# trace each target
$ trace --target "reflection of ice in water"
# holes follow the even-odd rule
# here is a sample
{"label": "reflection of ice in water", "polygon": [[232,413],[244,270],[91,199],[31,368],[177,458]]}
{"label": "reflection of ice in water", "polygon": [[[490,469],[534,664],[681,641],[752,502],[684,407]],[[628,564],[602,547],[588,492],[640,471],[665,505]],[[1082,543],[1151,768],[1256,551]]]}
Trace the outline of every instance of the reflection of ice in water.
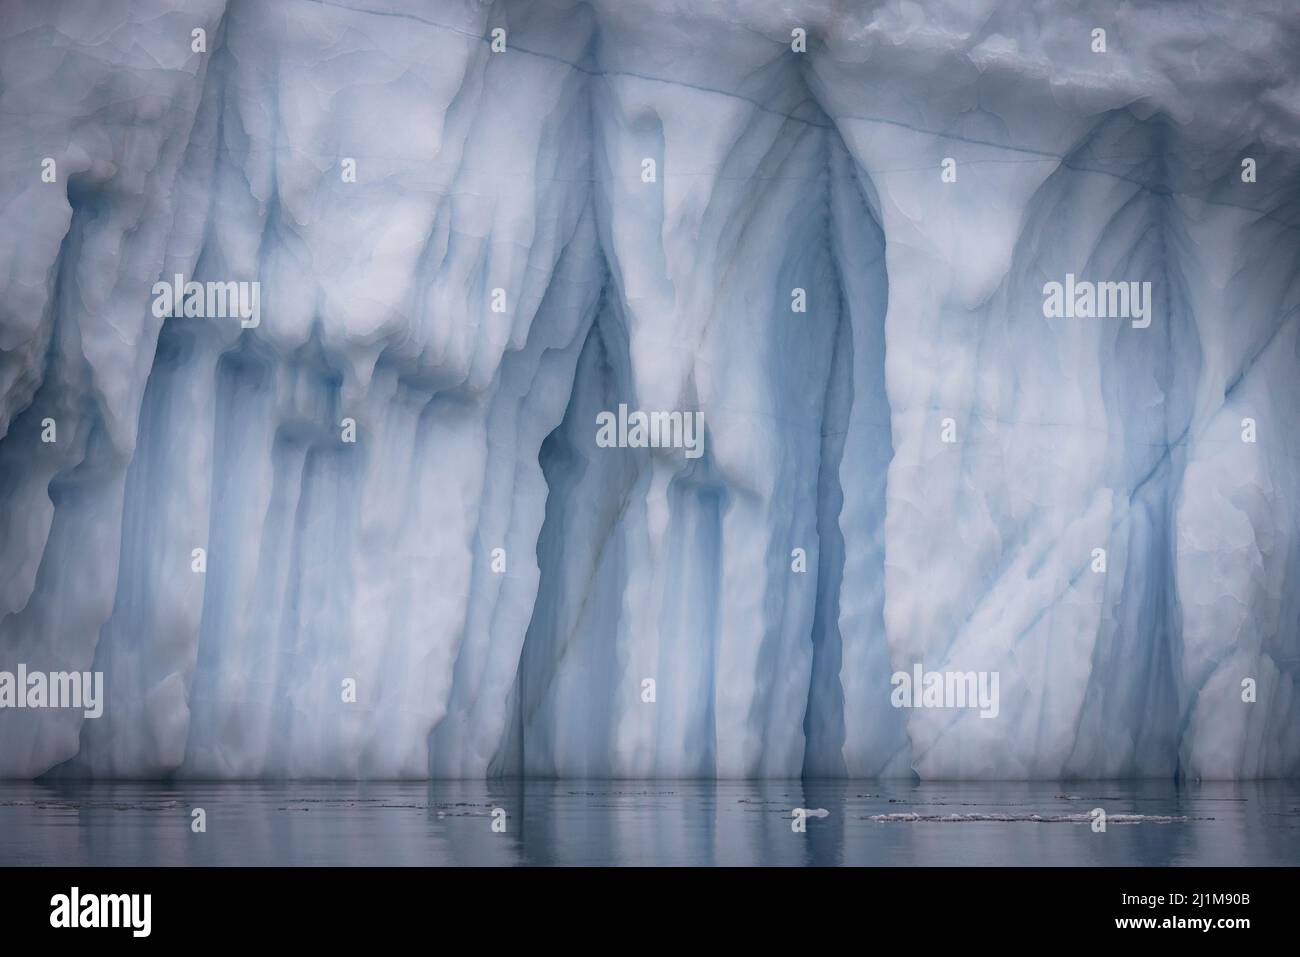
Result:
{"label": "reflection of ice in water", "polygon": [[[0,783],[0,864],[83,865],[837,865],[1293,865],[1300,860],[1300,782],[1211,783],[1179,786],[1171,782],[986,783],[913,783],[901,781],[504,781],[382,783]],[[1094,808],[1104,808],[1110,829],[1102,834],[1084,826]],[[811,825],[801,834],[790,828],[791,809],[807,809]],[[205,809],[207,833],[190,832],[191,810]],[[506,831],[492,832],[492,810],[506,811]]]}
{"label": "reflection of ice in water", "polygon": [[[886,823],[930,822],[951,823],[976,822],[1081,823],[1090,824],[1094,820],[1091,814],[1011,814],[1001,813],[979,814],[937,814],[893,813],[872,815],[868,819],[875,822]],[[1136,824],[1140,823],[1163,824],[1196,820],[1213,820],[1213,818],[1192,818],[1184,815],[1178,816],[1134,814],[1117,814],[1106,817],[1107,824]]]}

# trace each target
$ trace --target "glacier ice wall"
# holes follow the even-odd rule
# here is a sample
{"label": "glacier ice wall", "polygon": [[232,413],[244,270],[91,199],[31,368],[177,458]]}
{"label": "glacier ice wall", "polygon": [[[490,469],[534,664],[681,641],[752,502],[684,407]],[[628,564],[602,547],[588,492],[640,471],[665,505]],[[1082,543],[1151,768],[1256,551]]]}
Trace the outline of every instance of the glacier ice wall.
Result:
{"label": "glacier ice wall", "polygon": [[[0,21],[0,671],[102,671],[105,710],[0,708],[0,775],[259,777],[583,776],[1266,777],[1300,773],[1300,492],[1294,426],[1300,406],[1300,16],[1283,1],[1246,3],[1221,16],[1153,5],[969,3],[700,2],[393,0],[317,3],[2,0]],[[1152,322],[1044,317],[1042,287],[1067,276],[1152,283]],[[598,447],[595,416],[618,406],[703,413],[704,450]],[[893,707],[890,675],[913,668],[999,674],[1000,711]],[[152,286],[178,274],[199,282],[259,282],[262,322],[154,315]]]}

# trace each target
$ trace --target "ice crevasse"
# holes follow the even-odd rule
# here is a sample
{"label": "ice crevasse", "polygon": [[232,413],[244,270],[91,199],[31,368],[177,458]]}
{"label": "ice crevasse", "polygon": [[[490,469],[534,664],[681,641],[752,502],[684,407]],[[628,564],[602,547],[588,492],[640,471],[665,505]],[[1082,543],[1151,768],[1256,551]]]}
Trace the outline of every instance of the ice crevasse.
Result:
{"label": "ice crevasse", "polygon": [[[1300,10],[1282,0],[1241,3],[1222,15],[1165,4],[640,2],[2,0],[0,4],[0,670],[102,671],[103,715],[67,708],[0,709],[0,777],[95,777],[902,776],[929,778],[1278,777],[1300,772],[1300,497],[1296,419],[1300,406]],[[999,674],[999,710],[893,707],[891,675],[917,666]],[[619,407],[701,413],[703,451],[597,446],[596,416]],[[1066,280],[1150,283],[1149,323],[1044,315],[1044,286]],[[154,286],[177,275],[196,282],[259,283],[259,323],[155,314]]]}

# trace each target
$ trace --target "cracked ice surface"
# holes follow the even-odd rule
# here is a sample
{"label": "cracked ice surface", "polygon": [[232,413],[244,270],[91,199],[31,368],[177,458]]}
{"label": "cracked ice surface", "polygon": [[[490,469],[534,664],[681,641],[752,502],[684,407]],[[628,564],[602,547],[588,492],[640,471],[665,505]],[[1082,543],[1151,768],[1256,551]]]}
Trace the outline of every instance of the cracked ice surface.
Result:
{"label": "cracked ice surface", "polygon": [[[924,4],[561,2],[2,2],[0,31],[0,669],[104,671],[104,716],[85,720],[80,710],[0,710],[0,775],[242,777],[908,775],[928,777],[1280,776],[1300,771],[1300,526],[1294,417],[1300,406],[1299,16],[1284,3],[1247,2],[1223,18],[1152,6]],[[1044,318],[1042,286],[1067,276],[1152,283],[1152,322]],[[597,448],[595,415],[618,406],[702,411],[706,450]],[[201,281],[260,281],[262,323],[153,316],[152,284],[177,274]],[[930,669],[1000,673],[999,714],[890,706],[891,672]],[[808,30],[808,53],[790,51],[793,26]],[[341,419],[357,421],[357,443],[340,442]],[[1241,182],[1244,156],[1258,161],[1258,182]],[[1107,29],[1107,53],[1089,49],[1094,27]],[[496,26],[508,28],[506,53],[488,46]],[[57,160],[57,182],[41,181],[42,158]],[[806,290],[807,313],[791,313],[793,288]],[[792,572],[791,549],[807,551],[807,573]],[[193,548],[207,549],[206,573],[191,571]]]}

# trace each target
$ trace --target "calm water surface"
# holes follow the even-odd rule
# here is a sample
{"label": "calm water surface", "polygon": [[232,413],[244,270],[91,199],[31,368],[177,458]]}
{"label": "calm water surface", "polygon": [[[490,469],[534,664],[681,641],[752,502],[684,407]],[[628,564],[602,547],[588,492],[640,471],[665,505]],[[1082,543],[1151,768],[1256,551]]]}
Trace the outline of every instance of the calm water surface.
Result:
{"label": "calm water surface", "polygon": [[[924,783],[865,781],[700,782],[696,781],[531,781],[404,783],[0,783],[0,865],[785,865],[1300,865],[1300,782],[1222,783],[1179,786],[1170,782]],[[806,834],[792,831],[792,808],[825,809],[827,815],[808,817]],[[1106,833],[1093,833],[1088,814],[1099,806],[1109,815]],[[207,833],[191,831],[191,811],[206,811]],[[492,832],[493,808],[506,810],[506,833]]]}

